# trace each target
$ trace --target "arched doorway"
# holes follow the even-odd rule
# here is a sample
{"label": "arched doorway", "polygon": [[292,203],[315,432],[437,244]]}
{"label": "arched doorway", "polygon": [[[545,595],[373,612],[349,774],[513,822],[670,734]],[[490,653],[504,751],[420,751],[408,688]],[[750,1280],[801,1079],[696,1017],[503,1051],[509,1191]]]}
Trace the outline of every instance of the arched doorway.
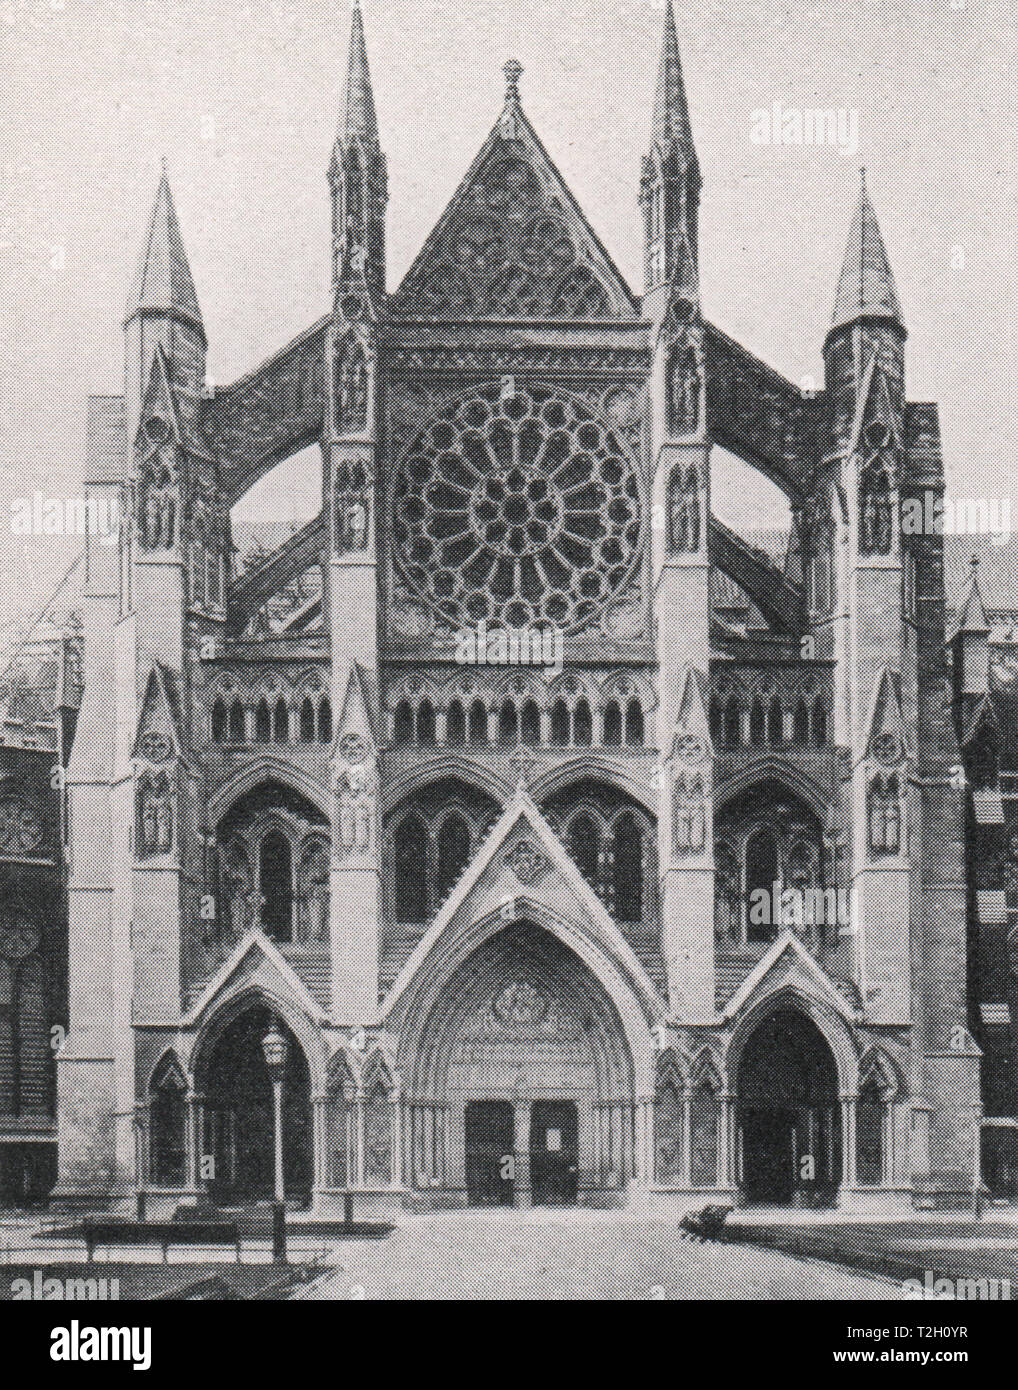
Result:
{"label": "arched doorway", "polygon": [[813,1021],[792,1007],[774,1012],[757,1026],[745,1045],[739,1066],[737,1088],[738,1153],[742,1193],[746,1204],[817,1206],[833,1205],[842,1173],[840,1112],[837,1066],[829,1045]]}
{"label": "arched doorway", "polygon": [[[271,1199],[274,1189],[274,1146],[272,1089],[261,1045],[274,1017],[267,1006],[254,1004],[226,1027],[211,1051],[204,1083],[206,1135],[205,1152],[214,1158],[214,1171],[208,1187],[215,1201],[225,1204]],[[283,1087],[283,1160],[286,1199],[309,1205],[312,1185],[312,1122],[309,1067],[302,1048],[286,1025],[275,1019],[289,1043]]]}
{"label": "arched doorway", "polygon": [[429,1190],[437,1201],[475,1205],[611,1205],[634,1174],[634,1080],[632,1055],[617,1008],[591,969],[554,934],[530,921],[518,921],[497,932],[476,949],[447,980],[425,1020],[419,1040],[409,1046],[405,1064],[410,1080],[407,1097],[406,1178],[418,1190]]}

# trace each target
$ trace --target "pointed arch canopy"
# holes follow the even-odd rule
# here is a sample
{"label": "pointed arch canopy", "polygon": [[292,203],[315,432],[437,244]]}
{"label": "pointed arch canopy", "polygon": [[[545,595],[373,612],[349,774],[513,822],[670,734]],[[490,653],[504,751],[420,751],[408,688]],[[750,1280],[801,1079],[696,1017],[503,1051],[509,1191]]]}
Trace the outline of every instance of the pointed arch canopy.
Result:
{"label": "pointed arch canopy", "polygon": [[[548,933],[571,952],[596,979],[614,1010],[635,1070],[636,1089],[647,1095],[652,1091],[655,1044],[652,1029],[660,1020],[660,1004],[625,968],[624,963],[615,960],[590,927],[550,912],[546,907],[523,893],[516,897],[517,920]],[[390,1018],[400,1038],[398,1059],[401,1072],[409,1078],[422,1055],[425,1032],[439,1001],[471,956],[508,925],[499,909],[477,920],[467,929],[441,941],[426,955],[408,988],[392,1001]]]}
{"label": "pointed arch canopy", "polygon": [[[484,924],[442,973],[432,979],[417,994],[400,1031],[399,1065],[412,1095],[441,1097],[446,1091],[449,1070],[468,1014],[475,1009],[490,980],[496,989],[503,978],[533,978],[582,1023],[582,1037],[592,1050],[597,1089],[602,1101],[632,1099],[635,1086],[646,1089],[651,1078],[654,1056],[646,1025],[633,1031],[638,1018],[629,999],[618,1002],[609,990],[604,971],[596,972],[575,939],[568,945],[560,932],[550,930],[551,923],[537,924],[529,910],[509,926],[499,915]],[[507,1088],[515,1085],[513,1075],[504,1078]]]}

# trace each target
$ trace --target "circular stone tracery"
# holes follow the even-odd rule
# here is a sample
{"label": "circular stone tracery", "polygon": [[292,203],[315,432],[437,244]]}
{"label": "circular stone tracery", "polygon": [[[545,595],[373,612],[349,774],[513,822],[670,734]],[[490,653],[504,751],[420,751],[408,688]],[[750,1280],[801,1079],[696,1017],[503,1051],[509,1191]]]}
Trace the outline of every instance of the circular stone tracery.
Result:
{"label": "circular stone tracery", "polygon": [[408,584],[453,625],[485,620],[515,628],[547,623],[568,631],[589,622],[626,583],[639,556],[641,506],[636,469],[630,453],[613,429],[576,398],[541,388],[523,387],[507,397],[494,383],[450,404],[415,438],[399,465],[393,490],[393,530],[397,565]]}

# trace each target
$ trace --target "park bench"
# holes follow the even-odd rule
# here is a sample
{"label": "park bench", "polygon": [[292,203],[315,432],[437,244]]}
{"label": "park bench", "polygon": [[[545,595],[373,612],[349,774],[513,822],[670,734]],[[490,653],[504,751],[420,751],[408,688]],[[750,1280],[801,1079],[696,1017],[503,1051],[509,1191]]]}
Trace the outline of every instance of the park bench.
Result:
{"label": "park bench", "polygon": [[135,1222],[111,1219],[86,1218],[81,1224],[80,1231],[86,1245],[88,1262],[94,1261],[95,1247],[121,1245],[161,1245],[164,1262],[168,1262],[169,1245],[233,1246],[240,1263],[240,1231],[237,1223],[213,1219],[193,1220],[178,1216],[167,1222]]}

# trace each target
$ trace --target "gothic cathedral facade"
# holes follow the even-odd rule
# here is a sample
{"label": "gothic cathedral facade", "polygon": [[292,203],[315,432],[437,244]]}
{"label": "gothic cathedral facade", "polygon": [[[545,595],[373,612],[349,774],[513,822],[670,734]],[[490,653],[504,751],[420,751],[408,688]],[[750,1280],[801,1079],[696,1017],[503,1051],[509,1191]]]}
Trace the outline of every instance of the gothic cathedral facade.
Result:
{"label": "gothic cathedral facade", "polygon": [[[260,1041],[275,1021],[289,1043],[283,1104],[287,1195],[326,1216],[352,1191],[362,1212],[475,1203],[688,1206],[710,1199],[866,1207],[971,1193],[980,1122],[979,1050],[967,1031],[964,799],[946,658],[942,537],[901,534],[902,503],[945,489],[936,406],[907,399],[902,311],[871,201],[862,187],[824,349],[825,389],[804,392],[711,325],[699,293],[700,178],[670,5],[639,195],[646,260],[643,298],[625,283],[525,115],[514,62],[496,125],[401,285],[386,288],[387,177],[359,9],[355,8],[346,90],[330,166],[334,296],[329,314],[235,385],[206,387],[206,334],[165,170],[127,308],[125,393],[89,400],[87,488],[131,517],[116,547],[88,552],[84,697],[69,771],[69,1035],[58,1059],[59,1202],[94,1207],[252,1201],[272,1191],[272,1112]],[[278,463],[315,444],[323,456],[322,512],[254,566],[236,566],[230,509]],[[711,450],[734,453],[784,491],[794,523],[782,562],[712,516]]]}

